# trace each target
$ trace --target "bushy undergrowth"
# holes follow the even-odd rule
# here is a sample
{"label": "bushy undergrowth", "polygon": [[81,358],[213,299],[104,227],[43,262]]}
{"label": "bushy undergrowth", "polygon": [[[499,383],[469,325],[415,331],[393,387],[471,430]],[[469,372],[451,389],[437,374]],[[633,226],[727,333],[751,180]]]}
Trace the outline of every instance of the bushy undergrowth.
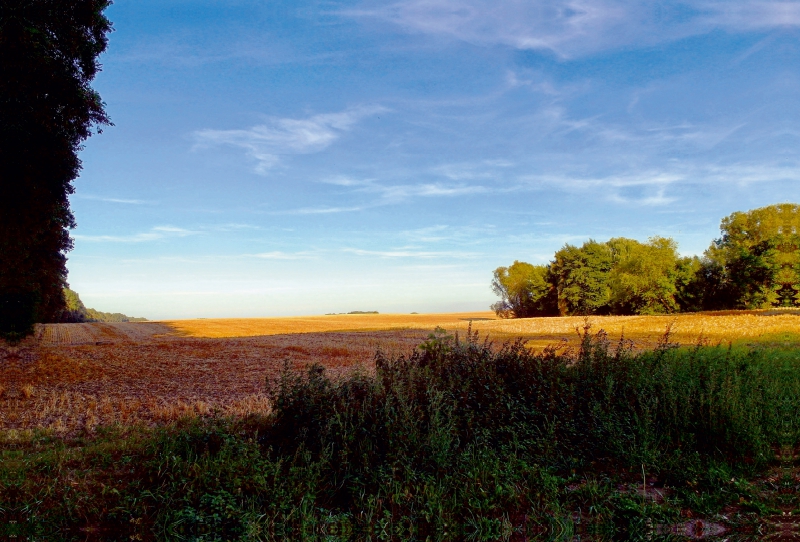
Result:
{"label": "bushy undergrowth", "polygon": [[[117,528],[127,536],[201,540],[313,538],[319,536],[493,540],[538,523],[568,534],[579,516],[612,530],[627,530],[632,538],[646,520],[669,521],[685,508],[710,515],[732,501],[740,505],[757,501],[752,486],[740,480],[754,476],[775,461],[775,447],[797,443],[798,379],[799,357],[791,351],[734,349],[718,347],[674,348],[665,340],[657,350],[636,354],[623,342],[610,346],[603,335],[585,334],[580,350],[567,354],[553,349],[534,355],[519,341],[497,349],[470,333],[464,341],[438,330],[410,356],[390,358],[377,354],[375,374],[359,373],[334,382],[319,365],[300,373],[287,370],[269,386],[274,408],[267,418],[216,419],[163,430],[134,446],[85,449],[79,459],[44,457],[26,463],[26,481],[16,484],[17,505],[2,505],[63,526],[91,525],[109,539]],[[44,489],[53,472],[80,472],[89,483],[78,503],[53,484]],[[651,499],[642,485],[663,488]]]}

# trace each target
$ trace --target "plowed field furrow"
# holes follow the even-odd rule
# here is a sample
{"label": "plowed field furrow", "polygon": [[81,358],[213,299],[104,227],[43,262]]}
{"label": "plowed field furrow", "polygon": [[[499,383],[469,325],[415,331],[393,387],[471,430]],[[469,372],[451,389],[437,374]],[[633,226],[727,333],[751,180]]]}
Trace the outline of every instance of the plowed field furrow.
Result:
{"label": "plowed field furrow", "polygon": [[38,326],[41,331],[37,333],[39,344],[43,346],[52,346],[94,344],[101,342],[138,342],[147,341],[158,335],[171,334],[175,333],[174,329],[159,323],[141,322],[127,323],[89,323],[67,324],[46,324]]}
{"label": "plowed field furrow", "polygon": [[56,345],[82,344],[95,342],[93,330],[91,324],[46,324],[41,339],[41,344]]}

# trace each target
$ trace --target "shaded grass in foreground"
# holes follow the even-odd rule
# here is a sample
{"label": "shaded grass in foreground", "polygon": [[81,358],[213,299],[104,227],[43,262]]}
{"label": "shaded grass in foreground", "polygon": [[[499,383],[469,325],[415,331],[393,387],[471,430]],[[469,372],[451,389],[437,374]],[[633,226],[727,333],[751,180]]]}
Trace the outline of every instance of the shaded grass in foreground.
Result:
{"label": "shaded grass in foreground", "polygon": [[269,386],[274,408],[266,418],[192,420],[151,433],[105,434],[90,442],[68,444],[42,437],[3,452],[0,534],[116,539],[258,540],[334,536],[378,539],[397,538],[494,540],[526,531],[568,534],[582,528],[600,537],[645,538],[653,525],[679,522],[681,516],[711,517],[724,511],[728,522],[743,524],[798,505],[793,499],[770,500],[753,482],[775,463],[775,449],[793,449],[798,441],[799,357],[793,349],[674,348],[665,341],[654,351],[636,354],[623,343],[610,346],[602,333],[592,336],[586,330],[580,349],[570,354],[550,350],[534,355],[519,341],[495,350],[470,333],[464,342],[439,330],[411,356],[388,359],[378,354],[376,375],[359,374],[332,382],[319,365],[300,375],[287,370]]}

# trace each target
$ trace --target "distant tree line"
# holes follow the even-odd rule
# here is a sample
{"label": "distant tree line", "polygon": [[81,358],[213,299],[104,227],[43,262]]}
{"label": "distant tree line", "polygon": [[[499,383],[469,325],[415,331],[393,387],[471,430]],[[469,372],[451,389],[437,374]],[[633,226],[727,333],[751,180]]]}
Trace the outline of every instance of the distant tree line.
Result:
{"label": "distant tree line", "polygon": [[351,312],[343,313],[327,313],[324,315],[342,315],[349,314],[353,315],[362,314],[360,315],[367,314],[379,314],[379,312],[377,311],[349,311]]}
{"label": "distant tree line", "polygon": [[78,294],[70,289],[64,289],[64,297],[66,304],[66,310],[61,313],[60,322],[72,323],[95,322],[137,322],[148,321],[145,318],[130,317],[120,313],[108,313],[85,307]]}
{"label": "distant tree line", "polygon": [[539,316],[609,314],[665,314],[688,311],[768,308],[773,307],[800,307],[800,205],[785,203],[732,214],[721,221],[721,237],[714,240],[701,257],[680,257],[674,239],[653,236],[646,243],[620,237],[601,242],[589,239],[579,247],[569,244],[557,251],[549,264],[539,266],[517,260],[510,267],[499,267],[493,272],[492,289],[501,299],[491,307],[502,318],[517,318]]}

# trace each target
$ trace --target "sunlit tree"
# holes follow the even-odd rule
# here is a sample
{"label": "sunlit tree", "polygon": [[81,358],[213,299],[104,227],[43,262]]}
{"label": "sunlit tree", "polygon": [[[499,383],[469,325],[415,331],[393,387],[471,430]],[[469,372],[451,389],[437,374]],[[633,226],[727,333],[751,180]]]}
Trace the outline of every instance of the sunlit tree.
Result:
{"label": "sunlit tree", "polygon": [[679,289],[677,284],[679,256],[676,241],[661,237],[653,237],[645,244],[632,239],[620,238],[611,239],[608,243],[613,255],[613,266],[608,279],[611,311],[616,314],[659,314],[676,312],[679,308],[676,298]]}
{"label": "sunlit tree", "polygon": [[609,309],[610,291],[608,281],[613,262],[611,249],[607,244],[589,240],[580,247],[567,244],[556,253],[550,267],[553,283],[556,289],[558,310],[561,315],[583,315],[607,313]]}
{"label": "sunlit tree", "polygon": [[503,318],[519,318],[550,315],[556,313],[553,289],[549,281],[549,270],[547,266],[541,265],[533,265],[525,262],[515,261],[510,267],[500,267],[495,270],[492,282],[492,291],[502,299],[491,306],[497,315]]}
{"label": "sunlit tree", "polygon": [[721,237],[713,242],[705,254],[706,275],[714,295],[707,303],[708,308],[758,308],[776,306],[800,306],[800,209],[799,205],[786,203],[764,207],[745,212],[735,212],[721,221]]}

